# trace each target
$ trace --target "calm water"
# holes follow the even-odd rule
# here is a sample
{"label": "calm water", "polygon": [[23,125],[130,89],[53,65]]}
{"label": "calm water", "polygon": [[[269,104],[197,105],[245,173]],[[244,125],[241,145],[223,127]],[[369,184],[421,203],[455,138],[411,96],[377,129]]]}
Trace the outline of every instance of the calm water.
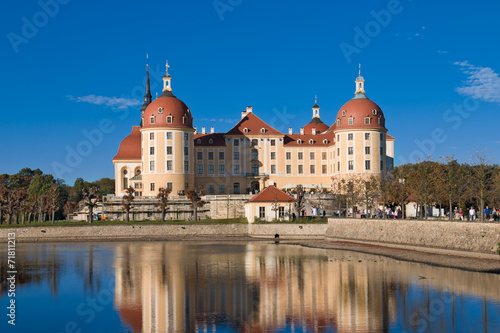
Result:
{"label": "calm water", "polygon": [[[500,275],[475,273],[398,261],[378,256],[343,251],[312,249],[289,245],[258,242],[131,242],[125,243],[17,244],[16,327],[7,324],[7,265],[3,255],[1,265],[0,332],[230,332],[500,332]],[[6,253],[6,246],[0,248],[1,253]]]}

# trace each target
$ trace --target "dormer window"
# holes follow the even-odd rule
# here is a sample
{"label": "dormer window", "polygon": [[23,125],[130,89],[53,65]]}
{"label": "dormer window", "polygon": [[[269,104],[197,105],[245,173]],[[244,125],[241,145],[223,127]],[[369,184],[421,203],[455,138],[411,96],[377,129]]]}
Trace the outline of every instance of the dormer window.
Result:
{"label": "dormer window", "polygon": [[300,139],[298,139],[297,142],[299,145],[302,144],[302,140]]}
{"label": "dormer window", "polygon": [[244,133],[248,133],[248,128],[245,127],[243,130]]}
{"label": "dormer window", "polygon": [[342,116],[345,117],[347,112],[348,111],[344,110],[342,112]]}
{"label": "dormer window", "polygon": [[187,117],[185,116],[183,116],[183,124],[186,124],[187,122]]}
{"label": "dormer window", "polygon": [[158,114],[162,114],[164,109],[162,108],[164,107],[159,107],[158,110]]}
{"label": "dormer window", "polygon": [[155,124],[156,117],[155,116],[151,116],[150,119],[150,124]]}
{"label": "dormer window", "polygon": [[213,139],[209,139],[209,144],[213,144]]}
{"label": "dormer window", "polygon": [[373,109],[372,112],[373,115],[377,115],[378,111],[375,109]]}
{"label": "dormer window", "polygon": [[313,144],[314,142],[313,138],[312,140],[311,138],[309,141],[309,144]]}
{"label": "dormer window", "polygon": [[354,118],[351,116],[348,121],[348,125],[353,125],[354,121]]}
{"label": "dormer window", "polygon": [[266,131],[266,129],[265,128],[261,128],[260,132],[261,130],[261,133],[265,133]]}
{"label": "dormer window", "polygon": [[371,118],[369,117],[365,117],[364,122],[365,125],[370,125],[371,121]]}
{"label": "dormer window", "polygon": [[168,124],[172,124],[173,118],[170,114],[168,117],[167,115],[166,122]]}
{"label": "dormer window", "polygon": [[201,139],[197,139],[197,144],[201,144]]}
{"label": "dormer window", "polygon": [[379,116],[378,120],[378,124],[381,125],[381,119]]}
{"label": "dormer window", "polygon": [[341,121],[339,118],[337,121],[337,127],[340,127],[341,123]]}
{"label": "dormer window", "polygon": [[327,138],[326,140],[325,138],[323,141],[323,144],[327,144],[328,142]]}

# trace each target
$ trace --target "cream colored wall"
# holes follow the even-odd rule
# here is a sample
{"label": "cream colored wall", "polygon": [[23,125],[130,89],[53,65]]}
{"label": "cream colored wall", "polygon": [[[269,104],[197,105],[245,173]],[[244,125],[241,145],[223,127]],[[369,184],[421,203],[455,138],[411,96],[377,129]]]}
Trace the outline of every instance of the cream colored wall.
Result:
{"label": "cream colored wall", "polygon": [[134,176],[137,169],[140,169],[142,172],[142,163],[137,160],[124,160],[113,162],[115,167],[115,196],[123,196],[125,193],[125,189],[123,186],[123,170],[127,170],[128,174],[127,174],[129,181],[129,187],[131,184],[130,178]]}

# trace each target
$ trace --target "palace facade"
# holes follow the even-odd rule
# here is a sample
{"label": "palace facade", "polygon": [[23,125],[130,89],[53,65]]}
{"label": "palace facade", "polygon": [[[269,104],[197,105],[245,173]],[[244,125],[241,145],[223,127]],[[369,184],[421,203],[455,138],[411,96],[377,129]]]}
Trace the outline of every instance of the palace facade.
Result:
{"label": "palace facade", "polygon": [[121,143],[117,154],[113,159],[115,170],[115,196],[122,196],[130,185],[134,187],[138,196],[155,196],[161,187],[170,188],[173,194],[184,194],[186,190],[202,186],[206,194],[241,194],[257,191],[274,182],[278,188],[293,188],[300,184],[308,188],[330,188],[333,179],[354,174],[370,176],[378,175],[393,168],[394,137],[388,135],[385,125],[386,120],[380,107],[366,96],[364,86],[365,79],[359,74],[355,81],[355,96],[341,107],[333,124],[329,126],[320,119],[320,107],[316,102],[312,108],[312,119],[294,134],[291,127],[288,133],[283,133],[273,128],[255,114],[250,105],[241,114],[241,119],[227,133],[215,133],[213,129],[206,131],[204,126],[200,132],[193,125],[193,115],[187,105],[172,93],[171,78],[167,68],[163,81],[163,94],[152,101],[148,66],[145,98],[141,110],[141,126],[133,126],[132,131]]}

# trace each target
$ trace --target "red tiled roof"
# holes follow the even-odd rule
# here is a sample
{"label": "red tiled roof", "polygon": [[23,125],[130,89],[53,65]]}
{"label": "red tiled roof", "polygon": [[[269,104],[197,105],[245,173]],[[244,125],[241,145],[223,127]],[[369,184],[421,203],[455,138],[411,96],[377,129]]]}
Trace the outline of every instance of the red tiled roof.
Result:
{"label": "red tiled roof", "polygon": [[[314,135],[310,134],[306,134],[302,135],[300,134],[284,135],[284,146],[320,146],[327,147],[333,145],[334,135],[332,131],[326,132],[328,133]],[[302,142],[300,145],[298,142],[301,138]],[[312,138],[313,144],[309,143]],[[326,144],[322,141],[327,140]]]}
{"label": "red tiled roof", "polygon": [[295,202],[296,199],[285,193],[273,185],[270,185],[260,192],[248,200],[248,202],[276,202],[274,201],[281,202]]}
{"label": "red tiled roof", "polygon": [[[160,96],[148,105],[144,113],[144,120],[143,127],[146,128],[171,127],[179,127],[192,128],[193,120],[191,113],[189,109],[184,102],[174,96],[168,97]],[[172,123],[167,124],[167,116],[172,116]],[[154,116],[155,120],[154,124],[151,124],[151,117]],[[183,118],[186,118],[186,123],[184,123]],[[162,108],[161,114],[158,108]]]}
{"label": "red tiled roof", "polygon": [[316,132],[317,133],[321,133],[326,131],[329,129],[328,125],[327,125],[320,120],[319,122],[311,122],[304,126],[304,133],[307,134],[312,134],[312,129],[315,128]]}
{"label": "red tiled roof", "polygon": [[[368,128],[385,129],[385,117],[380,107],[374,102],[367,98],[353,98],[343,105],[338,112],[337,117],[334,123],[330,128],[330,130],[348,129],[355,128]],[[371,120],[369,125],[365,125],[364,121],[368,116]],[[353,119],[353,125],[349,125],[348,120],[351,116]],[[340,126],[336,126],[337,120],[338,119],[342,120]],[[372,110],[376,110],[377,114],[373,115]],[[381,124],[378,123],[378,118],[381,118]],[[343,116],[343,114],[344,109],[347,115]]]}
{"label": "red tiled roof", "polygon": [[[194,145],[195,146],[225,146],[225,140],[224,133],[208,133],[204,134],[200,133],[196,133],[194,137],[195,138]],[[212,141],[212,143],[210,143],[210,138]],[[198,143],[198,140],[200,140],[200,143]]]}
{"label": "red tiled roof", "polygon": [[141,139],[140,126],[133,126],[132,131],[126,138],[124,138],[120,144],[119,149],[117,155],[112,160],[141,160]]}
{"label": "red tiled roof", "polygon": [[[258,117],[252,112],[250,112],[240,120],[227,134],[230,135],[282,135],[284,134],[273,128]],[[263,134],[261,131],[264,127],[265,131]],[[245,128],[247,128],[247,132],[244,131]]]}
{"label": "red tiled roof", "polygon": [[392,136],[388,134],[386,134],[386,140],[390,140],[391,141],[396,139]]}

